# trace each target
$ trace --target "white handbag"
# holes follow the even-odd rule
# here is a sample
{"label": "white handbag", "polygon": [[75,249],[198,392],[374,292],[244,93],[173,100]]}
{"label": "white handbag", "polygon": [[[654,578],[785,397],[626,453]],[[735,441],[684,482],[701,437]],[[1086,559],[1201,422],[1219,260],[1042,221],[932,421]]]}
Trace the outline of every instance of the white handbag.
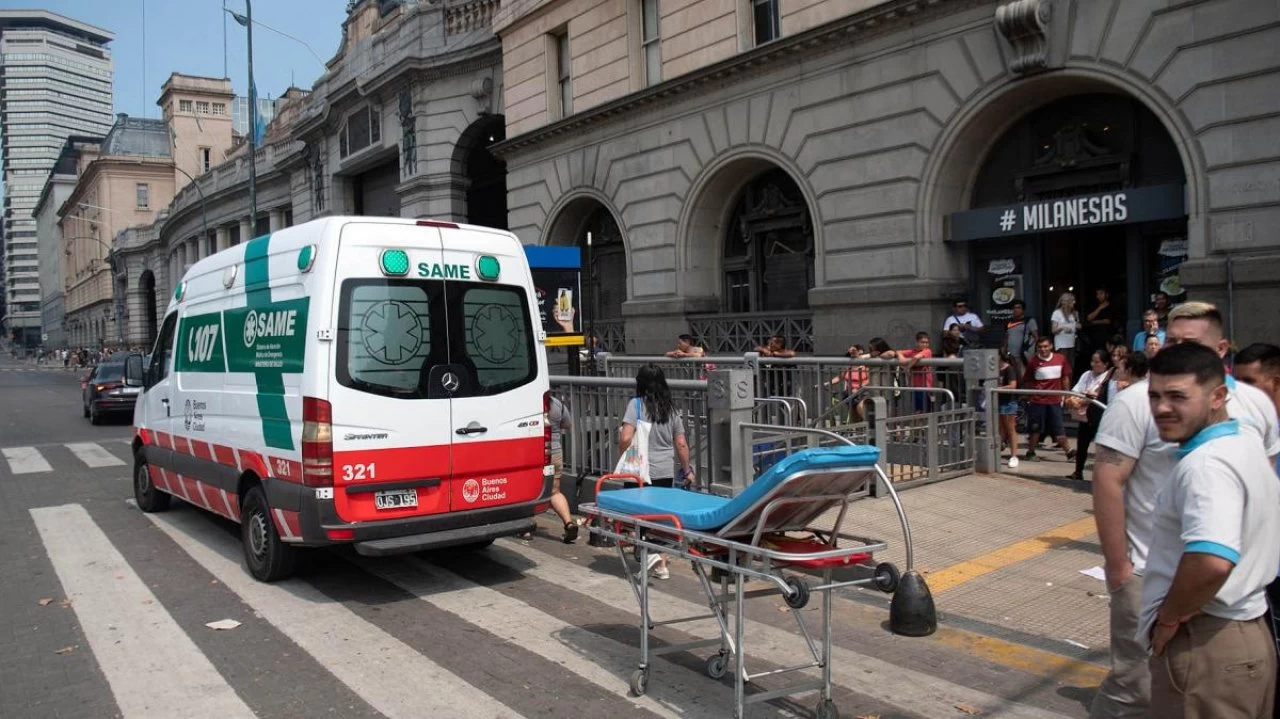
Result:
{"label": "white handbag", "polygon": [[643,407],[640,398],[636,398],[636,427],[630,444],[627,449],[619,459],[614,471],[615,474],[630,474],[640,477],[642,485],[650,484],[649,451],[649,439],[652,423],[641,419]]}

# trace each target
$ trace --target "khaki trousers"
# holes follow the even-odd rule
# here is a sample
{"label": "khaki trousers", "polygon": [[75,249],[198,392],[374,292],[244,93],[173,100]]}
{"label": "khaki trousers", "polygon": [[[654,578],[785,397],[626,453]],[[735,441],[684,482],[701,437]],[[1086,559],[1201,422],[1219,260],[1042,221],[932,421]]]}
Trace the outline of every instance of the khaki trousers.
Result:
{"label": "khaki trousers", "polygon": [[1111,670],[1097,690],[1090,712],[1090,719],[1123,719],[1147,717],[1151,690],[1151,683],[1147,650],[1135,640],[1138,629],[1143,577],[1134,574],[1127,582],[1110,595],[1110,632]]}
{"label": "khaki trousers", "polygon": [[1184,625],[1170,642],[1163,656],[1150,658],[1152,681],[1151,718],[1156,719],[1270,719],[1273,709],[1276,679],[1276,649],[1264,616],[1251,621],[1233,621],[1207,615],[1198,615]]}

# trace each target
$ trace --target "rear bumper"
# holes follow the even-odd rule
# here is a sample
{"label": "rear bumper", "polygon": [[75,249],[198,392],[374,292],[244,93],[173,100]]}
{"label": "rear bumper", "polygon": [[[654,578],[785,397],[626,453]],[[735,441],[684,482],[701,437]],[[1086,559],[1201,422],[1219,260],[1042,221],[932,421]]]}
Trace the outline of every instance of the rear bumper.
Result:
{"label": "rear bumper", "polygon": [[[531,531],[534,527],[535,509],[547,502],[551,494],[552,477],[546,477],[542,491],[536,500],[475,510],[451,512],[403,519],[348,523],[338,517],[332,499],[322,499],[305,496],[315,491],[277,481],[268,481],[268,497],[272,507],[297,508],[302,546],[322,546],[351,542],[358,553],[369,556],[383,556],[472,543]],[[330,539],[329,532],[334,530],[353,533],[351,537],[340,540]]]}
{"label": "rear bumper", "polygon": [[356,552],[362,555],[377,557],[464,545],[532,531],[537,527],[533,516],[495,523],[486,524],[371,541],[358,541],[353,545]]}
{"label": "rear bumper", "polygon": [[91,401],[91,405],[100,411],[108,412],[117,411],[132,411],[136,404],[136,397],[111,397],[108,396],[96,398]]}

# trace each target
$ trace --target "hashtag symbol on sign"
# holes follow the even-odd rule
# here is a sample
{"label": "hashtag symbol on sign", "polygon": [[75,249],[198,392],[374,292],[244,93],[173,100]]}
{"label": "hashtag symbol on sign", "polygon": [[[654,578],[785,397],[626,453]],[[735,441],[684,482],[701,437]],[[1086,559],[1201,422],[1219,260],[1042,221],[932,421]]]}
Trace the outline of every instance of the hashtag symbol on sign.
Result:
{"label": "hashtag symbol on sign", "polygon": [[1012,229],[1016,221],[1016,214],[1014,210],[1007,210],[1001,215],[1000,224],[1002,232],[1006,232]]}

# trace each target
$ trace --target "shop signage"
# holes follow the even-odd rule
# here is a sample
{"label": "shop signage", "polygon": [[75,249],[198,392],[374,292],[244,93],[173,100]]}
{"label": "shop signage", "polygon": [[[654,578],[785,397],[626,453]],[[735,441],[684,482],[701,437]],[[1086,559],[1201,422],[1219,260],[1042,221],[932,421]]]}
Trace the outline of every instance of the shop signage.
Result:
{"label": "shop signage", "polygon": [[959,212],[950,215],[949,240],[956,241],[995,239],[1020,235],[1129,224],[1185,217],[1183,185],[1161,185],[1135,188],[1110,192]]}

